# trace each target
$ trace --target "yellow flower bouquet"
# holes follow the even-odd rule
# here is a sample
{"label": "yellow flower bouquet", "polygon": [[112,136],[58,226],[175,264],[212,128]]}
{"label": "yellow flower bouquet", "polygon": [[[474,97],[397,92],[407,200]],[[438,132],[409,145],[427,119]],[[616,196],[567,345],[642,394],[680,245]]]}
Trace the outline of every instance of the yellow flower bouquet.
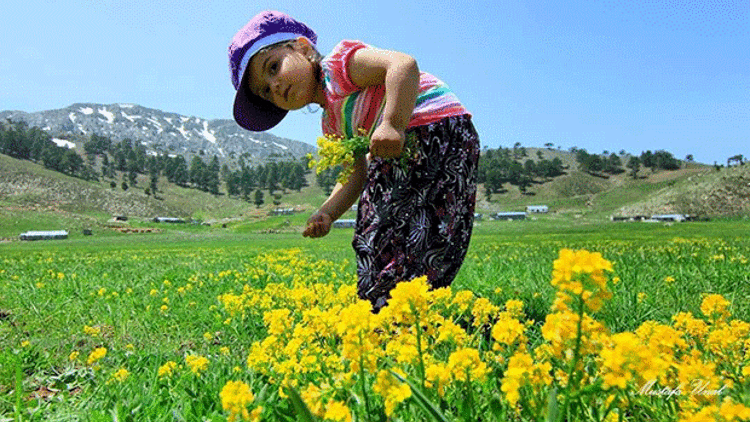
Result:
{"label": "yellow flower bouquet", "polygon": [[[354,169],[354,160],[364,156],[369,152],[370,140],[364,131],[360,130],[360,135],[349,138],[345,138],[337,135],[325,135],[318,138],[317,141],[319,160],[313,160],[312,154],[308,154],[309,164],[309,168],[316,167],[316,174],[319,174],[328,169],[341,165],[343,168],[336,179],[338,183],[346,184]],[[403,170],[406,170],[409,159],[415,155],[415,139],[413,133],[407,134],[402,154],[399,158],[391,159],[398,163]]]}

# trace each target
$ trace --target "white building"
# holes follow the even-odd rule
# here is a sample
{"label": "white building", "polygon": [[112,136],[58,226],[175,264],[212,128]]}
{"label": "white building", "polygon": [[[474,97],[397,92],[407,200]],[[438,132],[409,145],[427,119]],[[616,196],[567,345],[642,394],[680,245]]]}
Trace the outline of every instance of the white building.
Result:
{"label": "white building", "polygon": [[663,214],[659,215],[652,215],[650,220],[665,222],[681,222],[687,220],[687,216],[682,214]]}
{"label": "white building", "polygon": [[526,212],[531,213],[547,213],[548,211],[548,206],[544,205],[532,205],[526,207]]}
{"label": "white building", "polygon": [[30,231],[20,234],[19,237],[22,240],[42,240],[63,239],[67,239],[69,233],[65,230],[59,230],[55,231]]}
{"label": "white building", "polygon": [[508,220],[506,221],[515,220],[522,220],[526,219],[526,212],[499,212],[492,215],[493,220]]}

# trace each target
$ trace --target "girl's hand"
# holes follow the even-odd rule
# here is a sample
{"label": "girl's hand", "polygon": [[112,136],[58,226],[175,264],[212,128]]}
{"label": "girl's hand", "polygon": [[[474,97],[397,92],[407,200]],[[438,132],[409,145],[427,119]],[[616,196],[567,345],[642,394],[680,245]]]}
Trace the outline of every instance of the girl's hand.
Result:
{"label": "girl's hand", "polygon": [[319,211],[310,216],[307,222],[307,225],[303,233],[303,237],[308,237],[315,238],[324,236],[329,233],[333,221],[331,216],[327,213]]}
{"label": "girl's hand", "polygon": [[370,155],[386,159],[399,157],[402,153],[404,147],[405,137],[405,131],[397,129],[392,125],[384,121],[376,128],[371,137],[370,144]]}

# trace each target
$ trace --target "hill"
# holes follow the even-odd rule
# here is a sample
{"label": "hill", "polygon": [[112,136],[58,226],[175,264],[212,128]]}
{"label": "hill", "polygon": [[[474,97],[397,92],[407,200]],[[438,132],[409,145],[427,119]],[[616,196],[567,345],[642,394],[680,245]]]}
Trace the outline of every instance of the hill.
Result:
{"label": "hill", "polygon": [[[750,165],[717,168],[699,163],[683,162],[679,170],[640,170],[638,179],[634,179],[626,172],[614,175],[596,176],[580,170],[572,152],[550,149],[526,148],[528,157],[537,159],[539,153],[542,159],[561,159],[566,168],[564,175],[548,181],[535,180],[524,194],[514,185],[505,185],[506,191],[501,195],[493,195],[489,201],[484,197],[482,187],[478,195],[478,208],[490,213],[505,211],[523,211],[527,205],[541,204],[548,205],[552,213],[601,218],[669,213],[679,213],[705,217],[750,215]],[[621,160],[626,163],[630,156],[624,155]]]}
{"label": "hill", "polygon": [[[292,230],[303,224],[308,214],[324,201],[325,195],[314,181],[314,174],[308,174],[308,185],[299,192],[289,191],[281,195],[280,204],[274,205],[269,194],[265,192],[265,204],[258,208],[250,202],[223,194],[216,195],[171,184],[160,177],[158,197],[147,195],[144,188],[149,183],[142,175],[136,186],[124,191],[120,187],[112,188],[109,181],[86,181],[48,170],[37,164],[0,155],[0,238],[16,238],[21,231],[63,229],[79,232],[85,228],[107,228],[114,215],[129,215],[131,224],[141,224],[157,216],[178,217],[234,227],[239,230],[266,230],[269,224],[262,223],[273,208],[293,208],[297,214],[276,222]],[[545,218],[582,218],[587,221],[605,221],[614,215],[650,215],[656,213],[683,213],[708,217],[750,215],[750,165],[716,169],[712,166],[690,163],[675,171],[661,171],[644,175],[636,180],[624,173],[606,178],[598,177],[578,170],[570,152],[555,150],[539,150],[545,158],[559,157],[567,167],[565,174],[542,183],[538,179],[523,195],[516,186],[508,185],[504,194],[494,194],[489,201],[483,196],[484,186],[479,187],[477,211],[486,214],[502,211],[523,211],[527,205],[543,204],[549,206],[550,212]],[[536,149],[529,149],[532,155],[538,157]],[[353,212],[343,218],[353,218]]]}

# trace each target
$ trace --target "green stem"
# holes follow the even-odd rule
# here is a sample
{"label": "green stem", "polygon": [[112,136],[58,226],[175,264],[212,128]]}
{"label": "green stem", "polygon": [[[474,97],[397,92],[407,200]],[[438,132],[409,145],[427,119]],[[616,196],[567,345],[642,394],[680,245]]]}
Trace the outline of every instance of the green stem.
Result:
{"label": "green stem", "polygon": [[411,309],[415,316],[416,331],[417,343],[417,347],[419,358],[419,365],[421,386],[424,390],[426,374],[421,344],[421,327],[420,323],[419,316],[414,305],[410,302]]}
{"label": "green stem", "polygon": [[21,364],[18,359],[14,359],[15,373],[15,401],[16,399],[15,408],[15,418],[17,422],[21,422],[22,420],[22,390],[22,375]]}
{"label": "green stem", "polygon": [[364,350],[362,330],[359,331],[360,355],[359,359],[360,361],[359,375],[361,388],[367,416],[367,420],[369,421],[372,413],[370,407],[369,400],[366,389],[365,383],[364,360],[364,355],[363,350]]}
{"label": "green stem", "polygon": [[582,322],[584,310],[584,303],[582,297],[577,296],[578,314],[577,312],[578,317],[576,339],[574,351],[574,357],[568,372],[568,380],[565,393],[565,401],[563,407],[563,411],[559,413],[558,421],[562,422],[564,419],[564,415],[568,414],[570,410],[569,407],[572,394],[571,387],[575,382],[575,376],[577,363],[580,358],[580,349],[582,337]]}

